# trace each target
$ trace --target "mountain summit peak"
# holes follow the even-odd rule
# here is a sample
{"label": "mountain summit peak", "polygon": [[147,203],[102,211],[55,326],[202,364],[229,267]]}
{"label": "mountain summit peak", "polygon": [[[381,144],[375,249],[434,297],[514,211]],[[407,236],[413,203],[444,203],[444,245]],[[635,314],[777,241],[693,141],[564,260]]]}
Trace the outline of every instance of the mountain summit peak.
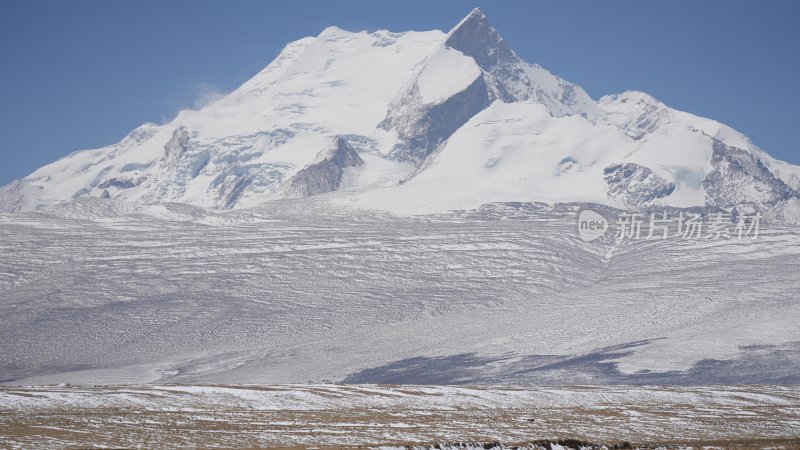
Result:
{"label": "mountain summit peak", "polygon": [[487,17],[479,7],[477,7],[472,10],[454,26],[448,34],[448,36],[456,30],[461,27],[466,23],[473,21],[485,21],[489,19]]}
{"label": "mountain summit peak", "polygon": [[475,18],[478,19],[486,19],[486,15],[483,12],[478,6],[471,11],[465,19]]}
{"label": "mountain summit peak", "polygon": [[800,167],[773,159],[738,132],[717,122],[677,111],[638,91],[593,100],[582,88],[518,57],[479,8],[474,8],[446,36],[439,31],[407,33],[345,31],[335,26],[287,45],[274,61],[230,95],[199,110],[185,111],[166,124],[140,126],[118,143],[69,155],[0,190],[0,213],[60,210],[62,203],[92,198],[149,205],[180,203],[219,209],[248,208],[270,201],[324,195],[336,202],[404,214],[418,214],[477,208],[486,203],[519,201],[588,202],[623,208],[678,207],[752,208],[800,218]]}
{"label": "mountain summit peak", "polygon": [[490,23],[487,17],[479,8],[475,8],[457,25],[449,32],[445,42],[446,46],[460,51],[466,55],[472,57],[481,68],[486,68],[496,65],[499,60],[514,56],[514,54],[497,31]]}

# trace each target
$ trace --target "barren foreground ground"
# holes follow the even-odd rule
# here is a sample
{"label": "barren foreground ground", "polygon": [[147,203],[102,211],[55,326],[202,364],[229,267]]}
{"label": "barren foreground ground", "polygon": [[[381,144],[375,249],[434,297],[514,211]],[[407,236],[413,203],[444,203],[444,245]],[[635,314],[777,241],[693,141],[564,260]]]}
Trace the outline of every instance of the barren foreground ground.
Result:
{"label": "barren foreground ground", "polygon": [[517,444],[526,443],[550,448],[550,442],[572,440],[609,445],[629,443],[635,446],[665,445],[679,447],[706,445],[727,448],[800,448],[800,388],[781,386],[699,387],[585,386],[520,388],[498,387],[445,387],[361,385],[286,385],[282,386],[199,386],[33,387],[0,389],[0,447],[156,447],[171,446],[212,447],[433,445],[463,442]]}

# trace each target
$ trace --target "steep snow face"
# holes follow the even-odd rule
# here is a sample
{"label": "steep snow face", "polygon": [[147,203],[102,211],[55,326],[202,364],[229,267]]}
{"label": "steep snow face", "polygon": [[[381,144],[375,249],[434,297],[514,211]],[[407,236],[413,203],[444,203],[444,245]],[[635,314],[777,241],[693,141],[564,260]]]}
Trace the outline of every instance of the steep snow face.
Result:
{"label": "steep snow face", "polygon": [[[658,132],[663,126],[680,125],[688,128],[695,132],[709,137],[731,147],[745,150],[762,163],[779,179],[796,191],[800,190],[800,166],[790,164],[773,158],[755,145],[745,135],[722,123],[670,108],[648,94],[637,91],[629,91],[622,93],[603,97],[598,102],[601,112],[597,117],[600,121],[616,125],[635,141]],[[672,164],[692,166],[703,165],[709,168],[711,155],[708,151],[698,151],[690,146],[675,145],[675,149],[659,157],[673,159]]]}
{"label": "steep snow face", "polygon": [[607,123],[615,124],[634,140],[638,140],[652,133],[662,126],[673,121],[674,117],[672,111],[659,101],[645,93],[633,91],[629,91],[624,93],[607,96],[600,99],[598,103],[605,113],[602,119]]}
{"label": "steep snow face", "polygon": [[[771,208],[778,200],[796,197],[797,193],[771,174],[755,153],[738,148],[737,154],[747,155],[749,166],[740,170],[721,169],[720,156],[714,156],[719,140],[696,128],[699,118],[663,107],[652,108],[650,103],[626,110],[622,97],[618,97],[621,107],[615,102],[600,105],[612,111],[593,118],[576,115],[554,117],[545,105],[536,102],[494,103],[462,126],[400,186],[365,193],[356,198],[342,200],[362,207],[387,209],[398,214],[430,213],[458,209],[474,209],[485,203],[502,201],[589,202],[634,209],[659,206],[684,207],[708,205],[731,207],[741,203],[751,204],[760,209]],[[632,116],[634,120],[621,120],[623,113]],[[727,136],[728,142],[736,142],[739,136]],[[769,192],[757,197],[753,192],[761,192],[768,188]]]}
{"label": "steep snow face", "polygon": [[273,63],[231,94],[199,111],[184,111],[166,125],[145,124],[116,144],[101,149],[78,152],[38,170],[16,185],[5,187],[0,195],[3,211],[11,211],[92,196],[144,203],[181,202],[207,207],[228,208],[252,205],[302,191],[290,188],[294,176],[309,165],[317,163],[317,155],[329,147],[330,140],[338,136],[372,157],[376,163],[363,168],[368,173],[374,168],[378,173],[364,175],[369,180],[396,180],[414,168],[384,158],[396,142],[395,134],[375,127],[384,117],[389,103],[408,81],[418,64],[441,43],[445,35],[440,31],[397,33],[384,31],[353,33],[331,27],[314,38],[305,38],[288,45]]}
{"label": "steep snow face", "polygon": [[444,46],[438,50],[427,62],[418,76],[417,85],[421,99],[424,104],[438,103],[468,88],[481,73],[474,61],[460,52]]}
{"label": "steep snow face", "polygon": [[554,202],[567,201],[608,202],[602,169],[615,161],[614,155],[622,156],[627,143],[625,137],[613,125],[596,125],[582,116],[553,117],[545,105],[531,102],[505,103],[497,100],[489,107],[477,114],[449,138],[440,149],[433,153],[411,179],[396,187],[367,192],[352,200],[355,205],[370,208],[383,208],[399,214],[427,213],[457,209],[471,209],[488,202],[507,201],[537,201]]}
{"label": "steep snow face", "polygon": [[481,11],[476,8],[449,33],[444,45],[457,50],[474,59],[483,72],[493,98],[506,102],[523,101],[536,101],[547,106],[553,115],[559,116],[582,113],[587,114],[594,110],[594,103],[582,88],[553,75],[541,67],[524,62],[515,54]]}
{"label": "steep snow face", "polygon": [[[271,64],[235,91],[203,109],[184,111],[165,125],[143,124],[115,145],[77,152],[38,170],[22,180],[0,188],[0,212],[14,212],[90,197],[148,204],[175,202],[222,209],[254,206],[266,201],[344,191],[348,194],[328,196],[356,205],[412,214],[474,207],[492,201],[595,202],[619,207],[642,208],[661,205],[680,207],[708,205],[731,207],[744,203],[759,209],[785,208],[800,190],[800,167],[773,159],[742,134],[715,121],[672,109],[645,93],[630,91],[593,101],[583,89],[519,58],[477,8],[446,34],[440,31],[395,33],[384,31],[352,33],[330,26],[319,35],[290,43]],[[341,148],[345,157],[328,159],[330,148]]]}
{"label": "steep snow face", "polygon": [[[581,88],[554,76],[540,67],[525,63],[514,53],[480,10],[476,9],[450,31],[441,47],[423,65],[405,91],[400,94],[390,106],[386,118],[381,124],[385,129],[397,131],[401,141],[392,154],[394,158],[419,164],[436,148],[471,118],[497,100],[509,103],[520,101],[532,101],[545,105],[553,116],[595,113],[595,104]],[[448,87],[443,89],[441,83],[446,83]]]}

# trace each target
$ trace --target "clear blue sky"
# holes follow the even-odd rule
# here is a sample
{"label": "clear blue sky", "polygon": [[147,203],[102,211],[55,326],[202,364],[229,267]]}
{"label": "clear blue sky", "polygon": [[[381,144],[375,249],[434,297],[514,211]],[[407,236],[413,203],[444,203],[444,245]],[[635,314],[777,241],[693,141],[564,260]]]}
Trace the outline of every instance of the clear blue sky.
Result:
{"label": "clear blue sky", "polygon": [[794,1],[535,1],[531,2],[461,1],[360,1],[338,2],[202,0],[73,1],[3,0],[0,9],[0,186],[72,151],[112,144],[143,122],[165,122],[211,90],[230,91],[268,64],[288,41],[318,33],[330,24],[354,31],[384,28],[395,31],[439,29],[447,30],[478,5],[518,54],[585,88],[593,98],[630,89],[644,90],[675,108],[722,121],[747,134],[758,145],[780,159],[800,164],[800,148],[795,139],[800,121],[800,2]]}

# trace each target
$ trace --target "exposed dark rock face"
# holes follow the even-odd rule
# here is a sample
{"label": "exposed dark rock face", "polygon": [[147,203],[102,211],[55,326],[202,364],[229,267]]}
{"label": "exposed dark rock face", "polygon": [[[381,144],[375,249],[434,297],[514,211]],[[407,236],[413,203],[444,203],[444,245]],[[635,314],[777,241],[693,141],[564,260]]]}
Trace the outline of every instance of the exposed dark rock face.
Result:
{"label": "exposed dark rock face", "polygon": [[707,172],[702,183],[706,193],[706,204],[726,208],[730,208],[740,205],[749,205],[760,210],[766,209],[775,205],[780,202],[800,195],[780,179],[774,176],[764,163],[745,150],[728,146],[718,140],[714,139],[713,144],[713,151],[711,160],[712,170]]}
{"label": "exposed dark rock face", "polygon": [[113,187],[119,189],[127,189],[132,188],[140,184],[147,178],[143,176],[135,179],[127,178],[112,178],[100,183],[97,187],[101,189],[107,189]]}
{"label": "exposed dark rock face", "polygon": [[395,129],[406,144],[397,148],[389,155],[393,158],[418,164],[428,156],[435,148],[449,137],[472,117],[490,105],[492,101],[488,88],[483,77],[478,77],[464,90],[437,104],[423,105],[419,94],[416,89],[403,99],[402,103],[396,105],[396,114],[390,114],[381,124],[385,129]]}
{"label": "exposed dark rock face", "polygon": [[495,66],[498,62],[515,56],[504,40],[488,21],[487,17],[478,9],[474,9],[449,36],[445,44],[450,47],[458,50],[474,59],[479,66],[484,67]]}
{"label": "exposed dark rock face", "polygon": [[[498,70],[500,62],[504,68],[515,67],[520,71],[518,59],[480,10],[476,9],[450,34],[444,45],[460,51],[465,55],[473,58],[481,70],[481,74],[465,89],[444,100],[430,104],[424,103],[415,80],[406,92],[391,106],[386,118],[379,126],[389,130],[396,130],[403,142],[389,155],[393,158],[419,164],[458,129],[472,117],[487,107],[498,98],[506,102],[515,101],[515,97],[496,80],[508,77],[509,70]],[[520,74],[518,74],[508,81],[519,83]]]}
{"label": "exposed dark rock face", "polygon": [[508,103],[522,99],[514,87],[522,83],[530,87],[530,83],[521,67],[519,59],[509,47],[497,31],[492,27],[487,18],[480,10],[476,9],[462,22],[460,26],[453,30],[445,43],[446,46],[460,51],[465,55],[472,57],[488,78],[492,87],[493,97]]}
{"label": "exposed dark rock face", "polygon": [[623,164],[614,164],[604,168],[604,179],[609,187],[608,196],[620,200],[628,206],[637,208],[645,206],[660,198],[670,195],[675,189],[675,184],[661,177],[648,168],[637,164],[627,163]]}
{"label": "exposed dark rock face", "polygon": [[211,183],[211,187],[215,189],[218,203],[222,209],[231,209],[237,205],[245,193],[256,194],[261,193],[278,185],[282,179],[283,173],[292,167],[287,163],[262,163],[258,164],[235,165],[219,173]]}
{"label": "exposed dark rock face", "polygon": [[220,184],[218,188],[218,193],[223,200],[223,209],[231,209],[236,204],[244,190],[252,183],[253,177],[247,173],[243,173],[238,175],[226,177]]}
{"label": "exposed dark rock face", "polygon": [[557,77],[553,77],[558,86],[557,92],[546,92],[532,81],[528,71],[547,72],[537,66],[528,65],[514,53],[480,10],[476,9],[449,34],[443,46],[456,50],[473,59],[480,70],[480,75],[465,89],[445,99],[430,103],[424,103],[418,87],[418,79],[414,80],[402,95],[390,106],[386,118],[378,125],[384,129],[397,131],[403,143],[397,146],[390,156],[396,159],[418,164],[424,160],[443,142],[471,118],[497,100],[508,103],[520,101],[536,101],[555,108],[550,112],[559,117],[579,103],[575,86]]}
{"label": "exposed dark rock face", "polygon": [[171,138],[164,147],[165,151],[164,159],[169,164],[174,164],[188,151],[190,138],[188,131],[183,128],[178,128],[173,133]]}
{"label": "exposed dark rock face", "polygon": [[294,198],[308,197],[337,190],[341,183],[345,168],[361,166],[364,162],[353,148],[340,136],[336,136],[333,147],[320,153],[318,161],[300,170],[288,181],[287,192],[287,197]]}
{"label": "exposed dark rock face", "polygon": [[7,185],[0,187],[0,213],[15,213],[20,211],[25,205],[25,196],[22,192],[27,182],[20,180],[15,180]]}

